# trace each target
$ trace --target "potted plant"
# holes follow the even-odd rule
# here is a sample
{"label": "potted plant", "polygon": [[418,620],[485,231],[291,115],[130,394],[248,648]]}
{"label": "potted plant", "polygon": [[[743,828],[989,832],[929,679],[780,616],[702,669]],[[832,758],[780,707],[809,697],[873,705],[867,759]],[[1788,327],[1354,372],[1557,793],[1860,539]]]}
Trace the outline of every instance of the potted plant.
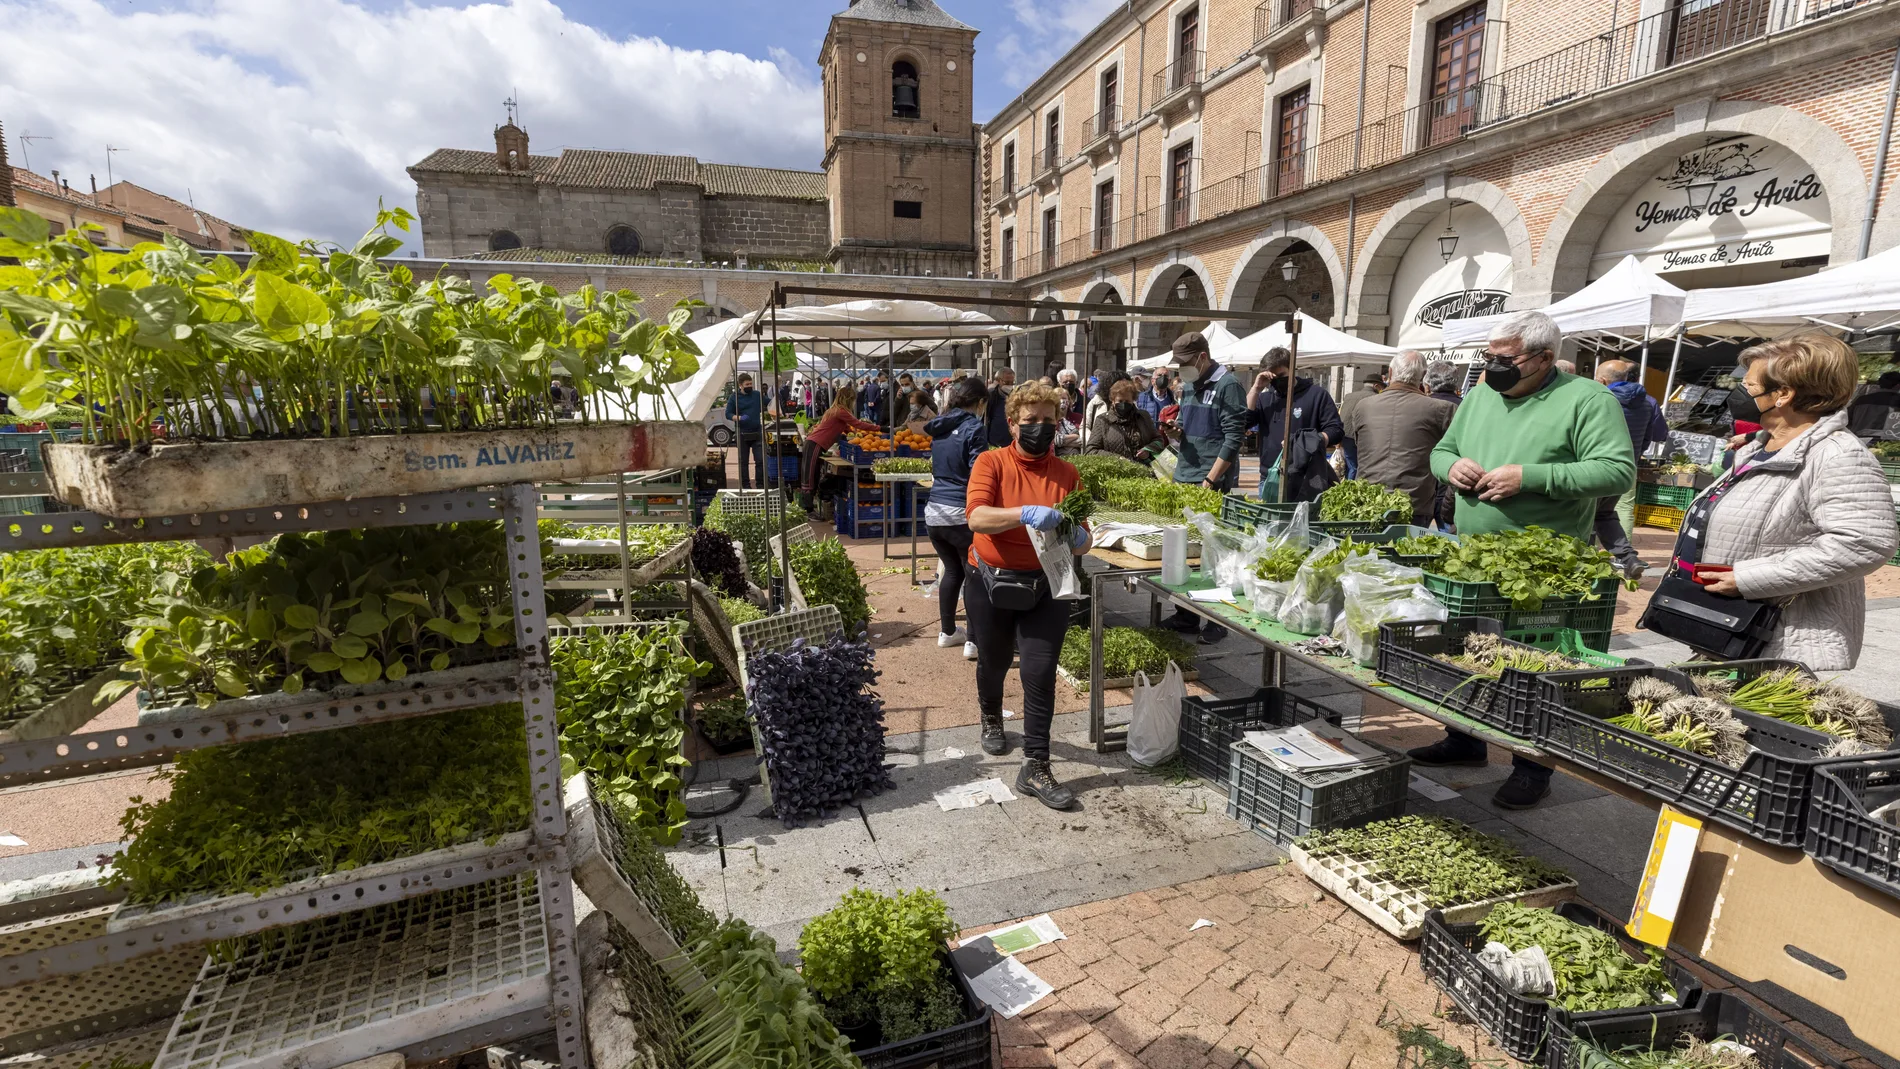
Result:
{"label": "potted plant", "polygon": [[989,1009],[976,1000],[949,961],[948,942],[957,931],[941,898],[922,888],[889,896],[855,887],[833,909],[809,922],[800,934],[799,946],[805,983],[868,1069],[898,1069],[935,1063],[943,1069],[972,1069],[989,1065]]}

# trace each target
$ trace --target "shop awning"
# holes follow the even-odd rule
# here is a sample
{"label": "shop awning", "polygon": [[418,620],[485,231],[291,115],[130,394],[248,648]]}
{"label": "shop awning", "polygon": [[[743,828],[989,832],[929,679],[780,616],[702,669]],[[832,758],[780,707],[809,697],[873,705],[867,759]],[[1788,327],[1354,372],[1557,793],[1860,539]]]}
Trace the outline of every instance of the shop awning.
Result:
{"label": "shop awning", "polygon": [[[1642,266],[1635,256],[1625,256],[1617,265],[1583,289],[1542,309],[1555,320],[1566,336],[1613,335],[1638,338],[1650,333],[1667,334],[1683,320],[1686,293]],[[1509,318],[1506,314],[1447,320],[1442,327],[1442,344],[1447,349],[1483,345],[1493,327]]]}
{"label": "shop awning", "polygon": [[1859,261],[1828,269],[1809,276],[1756,285],[1690,291],[1683,315],[1690,332],[1735,337],[1776,336],[1805,326],[1844,330],[1868,330],[1900,322],[1900,246]]}

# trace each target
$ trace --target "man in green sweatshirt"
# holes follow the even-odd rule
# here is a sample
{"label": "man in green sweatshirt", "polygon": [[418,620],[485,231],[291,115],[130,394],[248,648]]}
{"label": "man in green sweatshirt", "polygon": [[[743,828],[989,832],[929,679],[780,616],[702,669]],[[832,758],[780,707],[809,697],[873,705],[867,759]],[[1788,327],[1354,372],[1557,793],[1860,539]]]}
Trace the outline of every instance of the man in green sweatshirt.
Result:
{"label": "man in green sweatshirt", "polygon": [[[1562,336],[1550,316],[1530,310],[1511,317],[1490,331],[1484,387],[1470,390],[1431,456],[1432,473],[1457,492],[1455,524],[1461,535],[1537,526],[1586,540],[1593,527],[1597,499],[1625,493],[1635,482],[1635,459],[1624,417],[1614,397],[1595,383],[1555,367]],[[1515,756],[1513,773],[1494,795],[1494,803],[1506,809],[1530,808],[1548,794],[1552,769]],[[1410,752],[1421,765],[1485,765],[1485,745],[1466,733],[1448,729],[1445,740]]]}

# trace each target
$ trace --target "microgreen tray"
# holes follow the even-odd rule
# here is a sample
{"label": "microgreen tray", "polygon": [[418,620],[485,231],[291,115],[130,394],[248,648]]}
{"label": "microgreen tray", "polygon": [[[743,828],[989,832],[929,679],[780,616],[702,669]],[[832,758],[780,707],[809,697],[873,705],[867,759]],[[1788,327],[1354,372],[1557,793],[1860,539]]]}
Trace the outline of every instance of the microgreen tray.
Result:
{"label": "microgreen tray", "polygon": [[[1428,909],[1424,890],[1401,887],[1375,875],[1372,862],[1337,854],[1314,858],[1297,844],[1287,847],[1291,863],[1314,882],[1398,940],[1419,939]],[[1574,879],[1554,879],[1546,886],[1514,894],[1446,906],[1441,911],[1447,923],[1471,923],[1483,918],[1496,904],[1507,901],[1529,906],[1551,906],[1575,895],[1577,884]]]}

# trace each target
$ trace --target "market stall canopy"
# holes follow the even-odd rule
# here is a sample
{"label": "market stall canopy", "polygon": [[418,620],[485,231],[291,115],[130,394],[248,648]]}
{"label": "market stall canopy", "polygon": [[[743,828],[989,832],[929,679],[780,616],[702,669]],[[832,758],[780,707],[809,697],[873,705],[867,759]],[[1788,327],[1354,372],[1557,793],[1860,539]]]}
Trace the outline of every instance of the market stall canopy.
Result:
{"label": "market stall canopy", "polygon": [[1803,277],[1756,285],[1690,291],[1682,318],[1692,333],[1745,337],[1774,336],[1802,327],[1820,327],[1841,330],[1869,330],[1900,321],[1900,246],[1868,258]]}
{"label": "market stall canopy", "polygon": [[[1565,335],[1598,335],[1641,336],[1652,330],[1668,333],[1682,321],[1687,293],[1643,267],[1634,255],[1625,256],[1612,269],[1577,292],[1542,309],[1554,319]],[[1448,320],[1443,323],[1442,344],[1447,349],[1485,344],[1491,329],[1509,318],[1509,313]]]}
{"label": "market stall canopy", "polygon": [[[710,412],[720,392],[731,380],[739,354],[739,344],[748,334],[751,316],[721,321],[688,335],[701,350],[700,367],[693,376],[672,386],[670,398],[646,396],[637,400],[637,418],[645,420],[681,419],[691,422],[702,421]],[[611,419],[626,419],[627,415],[610,402],[606,416]],[[758,366],[758,357],[752,353],[753,368]]]}
{"label": "market stall canopy", "polygon": [[[822,352],[843,352],[863,356],[882,355],[896,348],[934,349],[940,345],[1006,336],[1020,329],[983,313],[944,306],[926,301],[898,300],[858,300],[829,305],[795,306],[777,309],[776,324],[778,338],[811,343],[810,348]],[[773,318],[764,316],[760,322],[770,324]]]}
{"label": "market stall canopy", "polygon": [[[805,373],[822,373],[831,371],[830,364],[822,357],[799,351],[796,355],[797,366],[795,370],[782,370],[781,375]],[[756,348],[752,348],[739,357],[736,364],[736,371],[757,373],[761,370],[762,362],[760,354]]]}
{"label": "market stall canopy", "polygon": [[[1297,356],[1298,367],[1349,365],[1383,367],[1401,350],[1337,330],[1302,312],[1295,312],[1300,328]],[[1285,325],[1273,324],[1224,348],[1215,348],[1213,355],[1218,362],[1231,366],[1259,366],[1269,350],[1275,347],[1290,347],[1290,337]]]}
{"label": "market stall canopy", "polygon": [[[1209,344],[1210,352],[1217,356],[1223,349],[1241,341],[1223,322],[1215,321],[1200,331]],[[1172,363],[1172,351],[1164,351],[1157,354],[1129,361],[1126,368],[1131,371],[1148,370]]]}

